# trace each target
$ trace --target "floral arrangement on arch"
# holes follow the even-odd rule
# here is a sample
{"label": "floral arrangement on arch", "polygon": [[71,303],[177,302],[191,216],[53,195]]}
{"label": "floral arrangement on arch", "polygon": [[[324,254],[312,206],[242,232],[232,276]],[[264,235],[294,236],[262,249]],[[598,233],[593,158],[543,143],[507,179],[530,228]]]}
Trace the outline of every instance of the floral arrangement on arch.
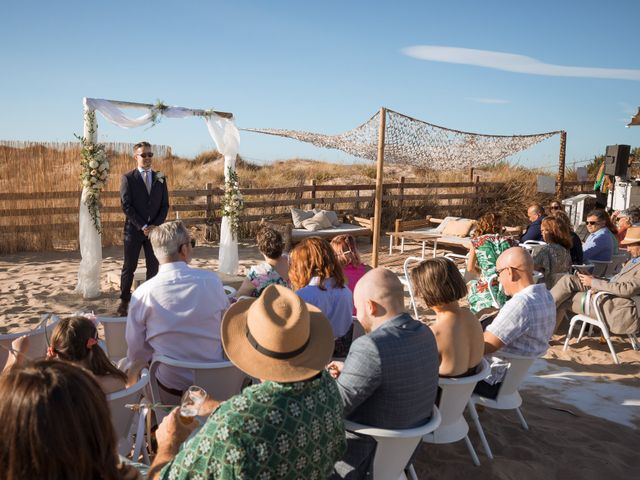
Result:
{"label": "floral arrangement on arch", "polygon": [[[92,222],[98,233],[102,234],[102,228],[100,216],[100,199],[101,193],[106,184],[109,174],[109,163],[104,144],[94,143],[85,138],[76,135],[81,144],[81,172],[80,177],[83,188],[87,190],[84,198],[90,214]],[[91,127],[95,129],[95,112],[89,112],[88,115],[93,115],[94,117],[89,119]],[[88,133],[92,135],[92,130]]]}
{"label": "floral arrangement on arch", "polygon": [[222,216],[229,218],[230,226],[233,238],[236,239],[239,230],[240,222],[240,217],[244,209],[244,200],[239,188],[238,174],[229,166],[224,186],[224,195],[222,199]]}

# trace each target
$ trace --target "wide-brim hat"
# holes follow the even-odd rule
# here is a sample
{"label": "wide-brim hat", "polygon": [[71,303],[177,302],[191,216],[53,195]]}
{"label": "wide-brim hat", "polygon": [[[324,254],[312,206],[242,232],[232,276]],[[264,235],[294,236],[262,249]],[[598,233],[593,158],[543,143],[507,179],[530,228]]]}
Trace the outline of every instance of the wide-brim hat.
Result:
{"label": "wide-brim hat", "polygon": [[221,326],[222,343],[227,356],[240,370],[255,378],[280,382],[292,382],[308,379],[324,369],[330,360],[334,349],[334,339],[331,325],[323,313],[313,305],[307,304],[296,294],[286,287],[273,284],[264,289],[259,298],[240,300],[231,306],[224,315]]}
{"label": "wide-brim hat", "polygon": [[626,230],[625,238],[619,243],[622,245],[626,245],[636,243],[640,243],[640,227],[632,226]]}

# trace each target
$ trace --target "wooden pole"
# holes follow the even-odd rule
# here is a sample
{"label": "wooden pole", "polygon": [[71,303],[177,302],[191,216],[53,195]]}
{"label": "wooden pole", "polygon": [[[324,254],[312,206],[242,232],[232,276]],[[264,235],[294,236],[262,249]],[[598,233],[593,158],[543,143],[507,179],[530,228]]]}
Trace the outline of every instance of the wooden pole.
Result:
{"label": "wooden pole", "polygon": [[566,131],[561,131],[560,136],[560,141],[559,164],[557,177],[556,184],[556,197],[558,200],[562,200],[564,193],[565,168],[566,146]]}
{"label": "wooden pole", "polygon": [[384,157],[385,139],[386,117],[386,108],[380,107],[380,123],[378,137],[378,150],[377,159],[376,182],[374,213],[373,238],[372,255],[372,265],[374,268],[378,266],[378,254],[380,238],[383,183],[383,171]]}

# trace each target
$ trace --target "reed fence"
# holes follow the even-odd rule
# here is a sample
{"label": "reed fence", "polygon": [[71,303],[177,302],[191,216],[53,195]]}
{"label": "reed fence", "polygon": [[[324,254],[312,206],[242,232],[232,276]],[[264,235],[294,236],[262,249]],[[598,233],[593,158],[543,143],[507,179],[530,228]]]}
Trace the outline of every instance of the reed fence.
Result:
{"label": "reed fence", "polygon": [[[62,191],[0,191],[0,253],[49,250],[58,248],[77,249],[80,190]],[[518,188],[504,182],[480,182],[478,177],[468,182],[407,182],[402,176],[398,181],[385,183],[383,187],[383,229],[391,228],[395,219],[413,219],[430,214],[435,216],[454,215],[476,218],[486,211],[503,211],[513,203],[513,196],[518,194]],[[313,181],[308,185],[241,189],[245,200],[245,210],[242,218],[241,237],[251,237],[259,221],[264,218],[281,218],[289,214],[290,208],[320,208],[365,217],[373,216],[375,184],[353,184],[349,185],[321,184]],[[180,218],[188,225],[197,227],[207,240],[215,240],[219,235],[222,189],[208,182],[202,189],[174,190],[170,192],[170,208],[168,219]],[[101,210],[104,230],[103,237],[104,246],[121,244],[124,219],[114,181],[109,183],[110,190],[103,192],[103,206]],[[566,193],[590,192],[591,183],[565,182]],[[505,219],[512,223],[525,220],[521,207],[513,215],[519,217]],[[544,202],[550,199],[551,195],[538,195],[537,200]]]}

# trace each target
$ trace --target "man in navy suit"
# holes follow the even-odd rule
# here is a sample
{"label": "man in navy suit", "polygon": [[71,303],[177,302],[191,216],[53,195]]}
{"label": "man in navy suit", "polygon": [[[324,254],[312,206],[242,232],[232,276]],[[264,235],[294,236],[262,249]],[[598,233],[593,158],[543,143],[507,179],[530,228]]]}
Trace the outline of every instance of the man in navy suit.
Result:
{"label": "man in navy suit", "polygon": [[138,167],[122,176],[120,188],[121,205],[126,217],[124,228],[124,261],[121,276],[121,302],[118,308],[118,316],[126,316],[131,295],[131,288],[141,248],[144,248],[146,265],[146,280],[152,278],[158,271],[158,261],[154,253],[148,235],[155,227],[164,223],[168,212],[169,204],[166,177],[159,172],[155,172],[151,169],[153,156],[151,145],[147,142],[139,142],[134,147],[134,155]]}
{"label": "man in navy suit", "polygon": [[543,207],[538,204],[533,204],[528,208],[527,215],[531,223],[530,224],[520,238],[520,243],[529,240],[542,241],[541,223],[545,216]]}

